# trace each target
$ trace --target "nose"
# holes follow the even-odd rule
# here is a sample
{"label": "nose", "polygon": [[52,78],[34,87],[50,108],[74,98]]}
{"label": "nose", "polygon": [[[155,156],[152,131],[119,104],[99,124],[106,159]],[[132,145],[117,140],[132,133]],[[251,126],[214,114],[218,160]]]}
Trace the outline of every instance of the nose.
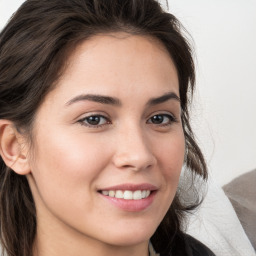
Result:
{"label": "nose", "polygon": [[141,171],[150,168],[155,165],[157,160],[150,147],[149,142],[147,138],[142,129],[138,128],[133,128],[129,127],[129,129],[125,129],[125,131],[119,133],[119,136],[117,136],[116,152],[113,158],[114,165],[118,168],[123,169],[127,169],[135,171]]}

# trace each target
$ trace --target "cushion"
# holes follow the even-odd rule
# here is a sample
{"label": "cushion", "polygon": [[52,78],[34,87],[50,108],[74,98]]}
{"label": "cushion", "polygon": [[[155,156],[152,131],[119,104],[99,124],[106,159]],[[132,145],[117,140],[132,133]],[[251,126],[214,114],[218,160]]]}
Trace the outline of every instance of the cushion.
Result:
{"label": "cushion", "polygon": [[254,170],[236,178],[232,181],[224,186],[223,190],[230,200],[243,227],[247,235],[255,249],[256,249],[256,170]]}
{"label": "cushion", "polygon": [[188,216],[188,223],[186,232],[200,241],[207,246],[218,256],[255,256],[255,252],[240,222],[232,205],[222,189],[222,188],[211,179],[209,178],[207,192],[203,202],[195,213]]}

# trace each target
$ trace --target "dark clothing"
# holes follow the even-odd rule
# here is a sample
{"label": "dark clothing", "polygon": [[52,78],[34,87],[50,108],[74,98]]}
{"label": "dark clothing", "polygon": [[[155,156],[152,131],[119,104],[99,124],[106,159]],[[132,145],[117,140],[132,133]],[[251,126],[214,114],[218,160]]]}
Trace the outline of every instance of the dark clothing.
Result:
{"label": "dark clothing", "polygon": [[206,246],[199,241],[189,235],[182,233],[176,237],[175,242],[170,248],[172,249],[167,253],[163,254],[164,253],[158,254],[157,253],[154,255],[165,256],[215,256],[215,254]]}
{"label": "dark clothing", "polygon": [[[200,242],[194,238],[188,235],[185,235],[185,239],[186,254],[184,255],[189,256],[215,256],[215,255],[210,249]],[[175,256],[174,254],[173,256]]]}

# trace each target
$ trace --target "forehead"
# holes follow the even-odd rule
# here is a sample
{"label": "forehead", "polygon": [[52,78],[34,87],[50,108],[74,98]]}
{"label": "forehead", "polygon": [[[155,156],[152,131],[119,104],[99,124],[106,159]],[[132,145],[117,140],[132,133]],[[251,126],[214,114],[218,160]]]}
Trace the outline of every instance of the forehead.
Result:
{"label": "forehead", "polygon": [[74,93],[83,93],[86,89],[86,93],[117,94],[121,91],[130,89],[139,93],[143,91],[145,94],[147,90],[156,91],[159,95],[171,90],[179,95],[177,72],[170,55],[161,42],[151,37],[146,36],[132,35],[125,33],[113,33],[111,34],[97,35],[88,40],[84,41],[77,46],[68,59],[65,71],[57,83],[57,88],[60,87],[69,91],[70,97]]}

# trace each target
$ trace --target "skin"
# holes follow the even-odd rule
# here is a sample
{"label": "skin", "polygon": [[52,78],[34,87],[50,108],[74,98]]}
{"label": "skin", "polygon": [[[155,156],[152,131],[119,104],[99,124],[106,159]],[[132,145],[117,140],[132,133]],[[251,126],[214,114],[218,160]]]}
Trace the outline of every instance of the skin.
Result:
{"label": "skin", "polygon": [[[69,255],[79,256],[89,255],[148,256],[148,242],[166,213],[175,195],[184,158],[185,146],[183,130],[180,117],[181,111],[179,99],[172,98],[158,104],[148,104],[149,100],[171,93],[179,96],[179,87],[176,69],[169,55],[160,42],[148,37],[129,35],[122,33],[116,33],[111,35],[98,35],[80,44],[75,50],[68,61],[68,65],[57,85],[47,96],[37,112],[33,129],[33,138],[32,151],[28,151],[28,160],[29,172],[27,176],[37,208],[38,229],[35,243],[34,254],[42,256]],[[157,188],[153,202],[146,209],[136,212],[126,211],[112,204],[98,192],[100,189],[124,183],[138,184],[145,183],[153,185]],[[90,94],[116,97],[120,104],[116,105],[96,102],[92,100],[74,100],[77,96]],[[87,118],[93,115],[102,116],[98,125],[90,125]],[[154,123],[152,117],[158,115],[164,119],[159,123]]]}

